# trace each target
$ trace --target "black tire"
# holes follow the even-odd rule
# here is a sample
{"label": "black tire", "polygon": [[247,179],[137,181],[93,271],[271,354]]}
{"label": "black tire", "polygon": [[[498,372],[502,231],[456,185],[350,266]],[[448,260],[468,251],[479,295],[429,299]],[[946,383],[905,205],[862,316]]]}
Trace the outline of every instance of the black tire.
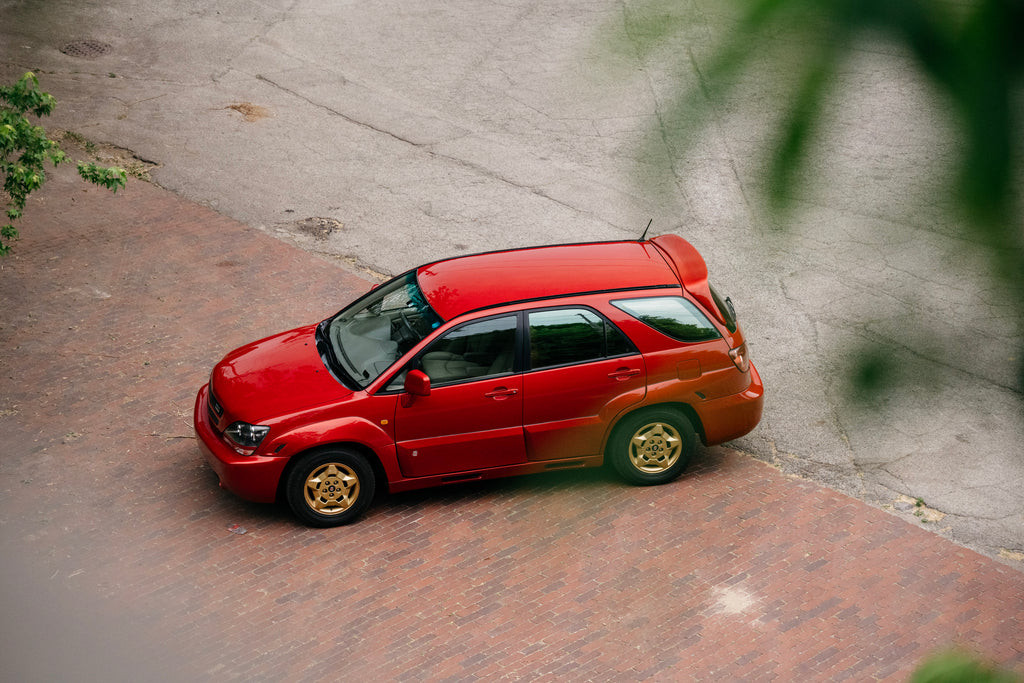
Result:
{"label": "black tire", "polygon": [[374,496],[375,480],[373,469],[363,455],[346,449],[334,449],[327,451],[320,451],[304,456],[289,472],[285,488],[286,499],[294,514],[305,524],[315,527],[335,527],[353,522],[368,508]]}
{"label": "black tire", "polygon": [[630,483],[637,485],[655,485],[669,482],[677,478],[686,469],[696,450],[696,435],[691,423],[683,414],[669,408],[649,408],[626,416],[616,428],[609,442],[606,454],[621,477]]}

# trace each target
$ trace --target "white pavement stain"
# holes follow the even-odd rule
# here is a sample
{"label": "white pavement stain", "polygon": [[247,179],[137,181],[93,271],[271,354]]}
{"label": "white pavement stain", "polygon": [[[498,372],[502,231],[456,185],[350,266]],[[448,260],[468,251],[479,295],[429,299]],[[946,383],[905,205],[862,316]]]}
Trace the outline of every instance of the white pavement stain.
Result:
{"label": "white pavement stain", "polygon": [[713,595],[717,609],[721,613],[732,615],[736,615],[741,614],[749,610],[756,605],[757,601],[754,596],[740,588],[731,586],[713,588]]}

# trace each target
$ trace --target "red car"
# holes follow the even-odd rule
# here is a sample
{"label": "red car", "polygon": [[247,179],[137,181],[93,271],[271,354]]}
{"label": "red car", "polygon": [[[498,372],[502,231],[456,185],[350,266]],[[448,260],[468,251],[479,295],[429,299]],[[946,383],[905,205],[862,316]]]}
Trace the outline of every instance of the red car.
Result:
{"label": "red car", "polygon": [[704,259],[688,241],[670,233],[649,240],[548,246],[458,257],[421,266],[375,288],[328,320],[256,341],[230,353],[213,370],[209,384],[200,388],[193,413],[198,440],[223,487],[248,500],[269,503],[283,498],[302,521],[315,527],[350,523],[367,509],[378,486],[397,492],[451,483],[554,470],[600,466],[608,459],[623,478],[638,485],[661,484],[677,478],[694,454],[698,437],[707,446],[740,437],[755,428],[762,413],[763,385],[749,357],[730,299],[722,299],[709,284]]}

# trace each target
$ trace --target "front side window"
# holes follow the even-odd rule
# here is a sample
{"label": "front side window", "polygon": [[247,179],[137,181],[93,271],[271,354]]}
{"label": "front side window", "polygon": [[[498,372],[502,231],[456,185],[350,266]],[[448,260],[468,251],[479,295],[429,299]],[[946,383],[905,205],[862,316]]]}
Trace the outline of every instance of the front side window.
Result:
{"label": "front side window", "polygon": [[635,352],[633,345],[619,330],[589,309],[572,308],[529,312],[530,356],[530,368],[536,369],[583,362]]}
{"label": "front side window", "polygon": [[494,376],[511,373],[514,367],[517,318],[514,314],[464,324],[446,333],[429,347],[420,358],[419,366],[430,378],[433,385]]}
{"label": "front side window", "polygon": [[441,324],[441,320],[427,303],[416,281],[415,273],[410,272],[379,287],[318,327],[318,346],[323,336],[332,368],[340,368],[345,376],[360,388],[368,386],[399,358]]}
{"label": "front side window", "polygon": [[694,304],[682,297],[670,296],[621,300],[610,302],[615,306],[660,332],[678,341],[685,342],[701,342],[721,337],[717,329]]}

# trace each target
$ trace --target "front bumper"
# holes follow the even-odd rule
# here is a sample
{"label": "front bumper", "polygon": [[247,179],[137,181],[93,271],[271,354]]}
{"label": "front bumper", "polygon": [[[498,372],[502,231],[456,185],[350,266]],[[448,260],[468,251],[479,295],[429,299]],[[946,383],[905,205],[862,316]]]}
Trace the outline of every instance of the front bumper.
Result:
{"label": "front bumper", "polygon": [[763,383],[752,362],[750,368],[751,379],[748,388],[742,392],[703,402],[693,406],[698,412],[704,429],[705,445],[715,445],[741,437],[753,430],[759,422],[763,411],[764,393]]}
{"label": "front bumper", "polygon": [[244,499],[256,502],[275,502],[280,478],[288,459],[283,457],[249,456],[241,456],[223,441],[210,420],[209,412],[207,408],[209,385],[205,385],[198,391],[194,412],[194,424],[198,443],[206,459],[217,475],[221,486]]}

